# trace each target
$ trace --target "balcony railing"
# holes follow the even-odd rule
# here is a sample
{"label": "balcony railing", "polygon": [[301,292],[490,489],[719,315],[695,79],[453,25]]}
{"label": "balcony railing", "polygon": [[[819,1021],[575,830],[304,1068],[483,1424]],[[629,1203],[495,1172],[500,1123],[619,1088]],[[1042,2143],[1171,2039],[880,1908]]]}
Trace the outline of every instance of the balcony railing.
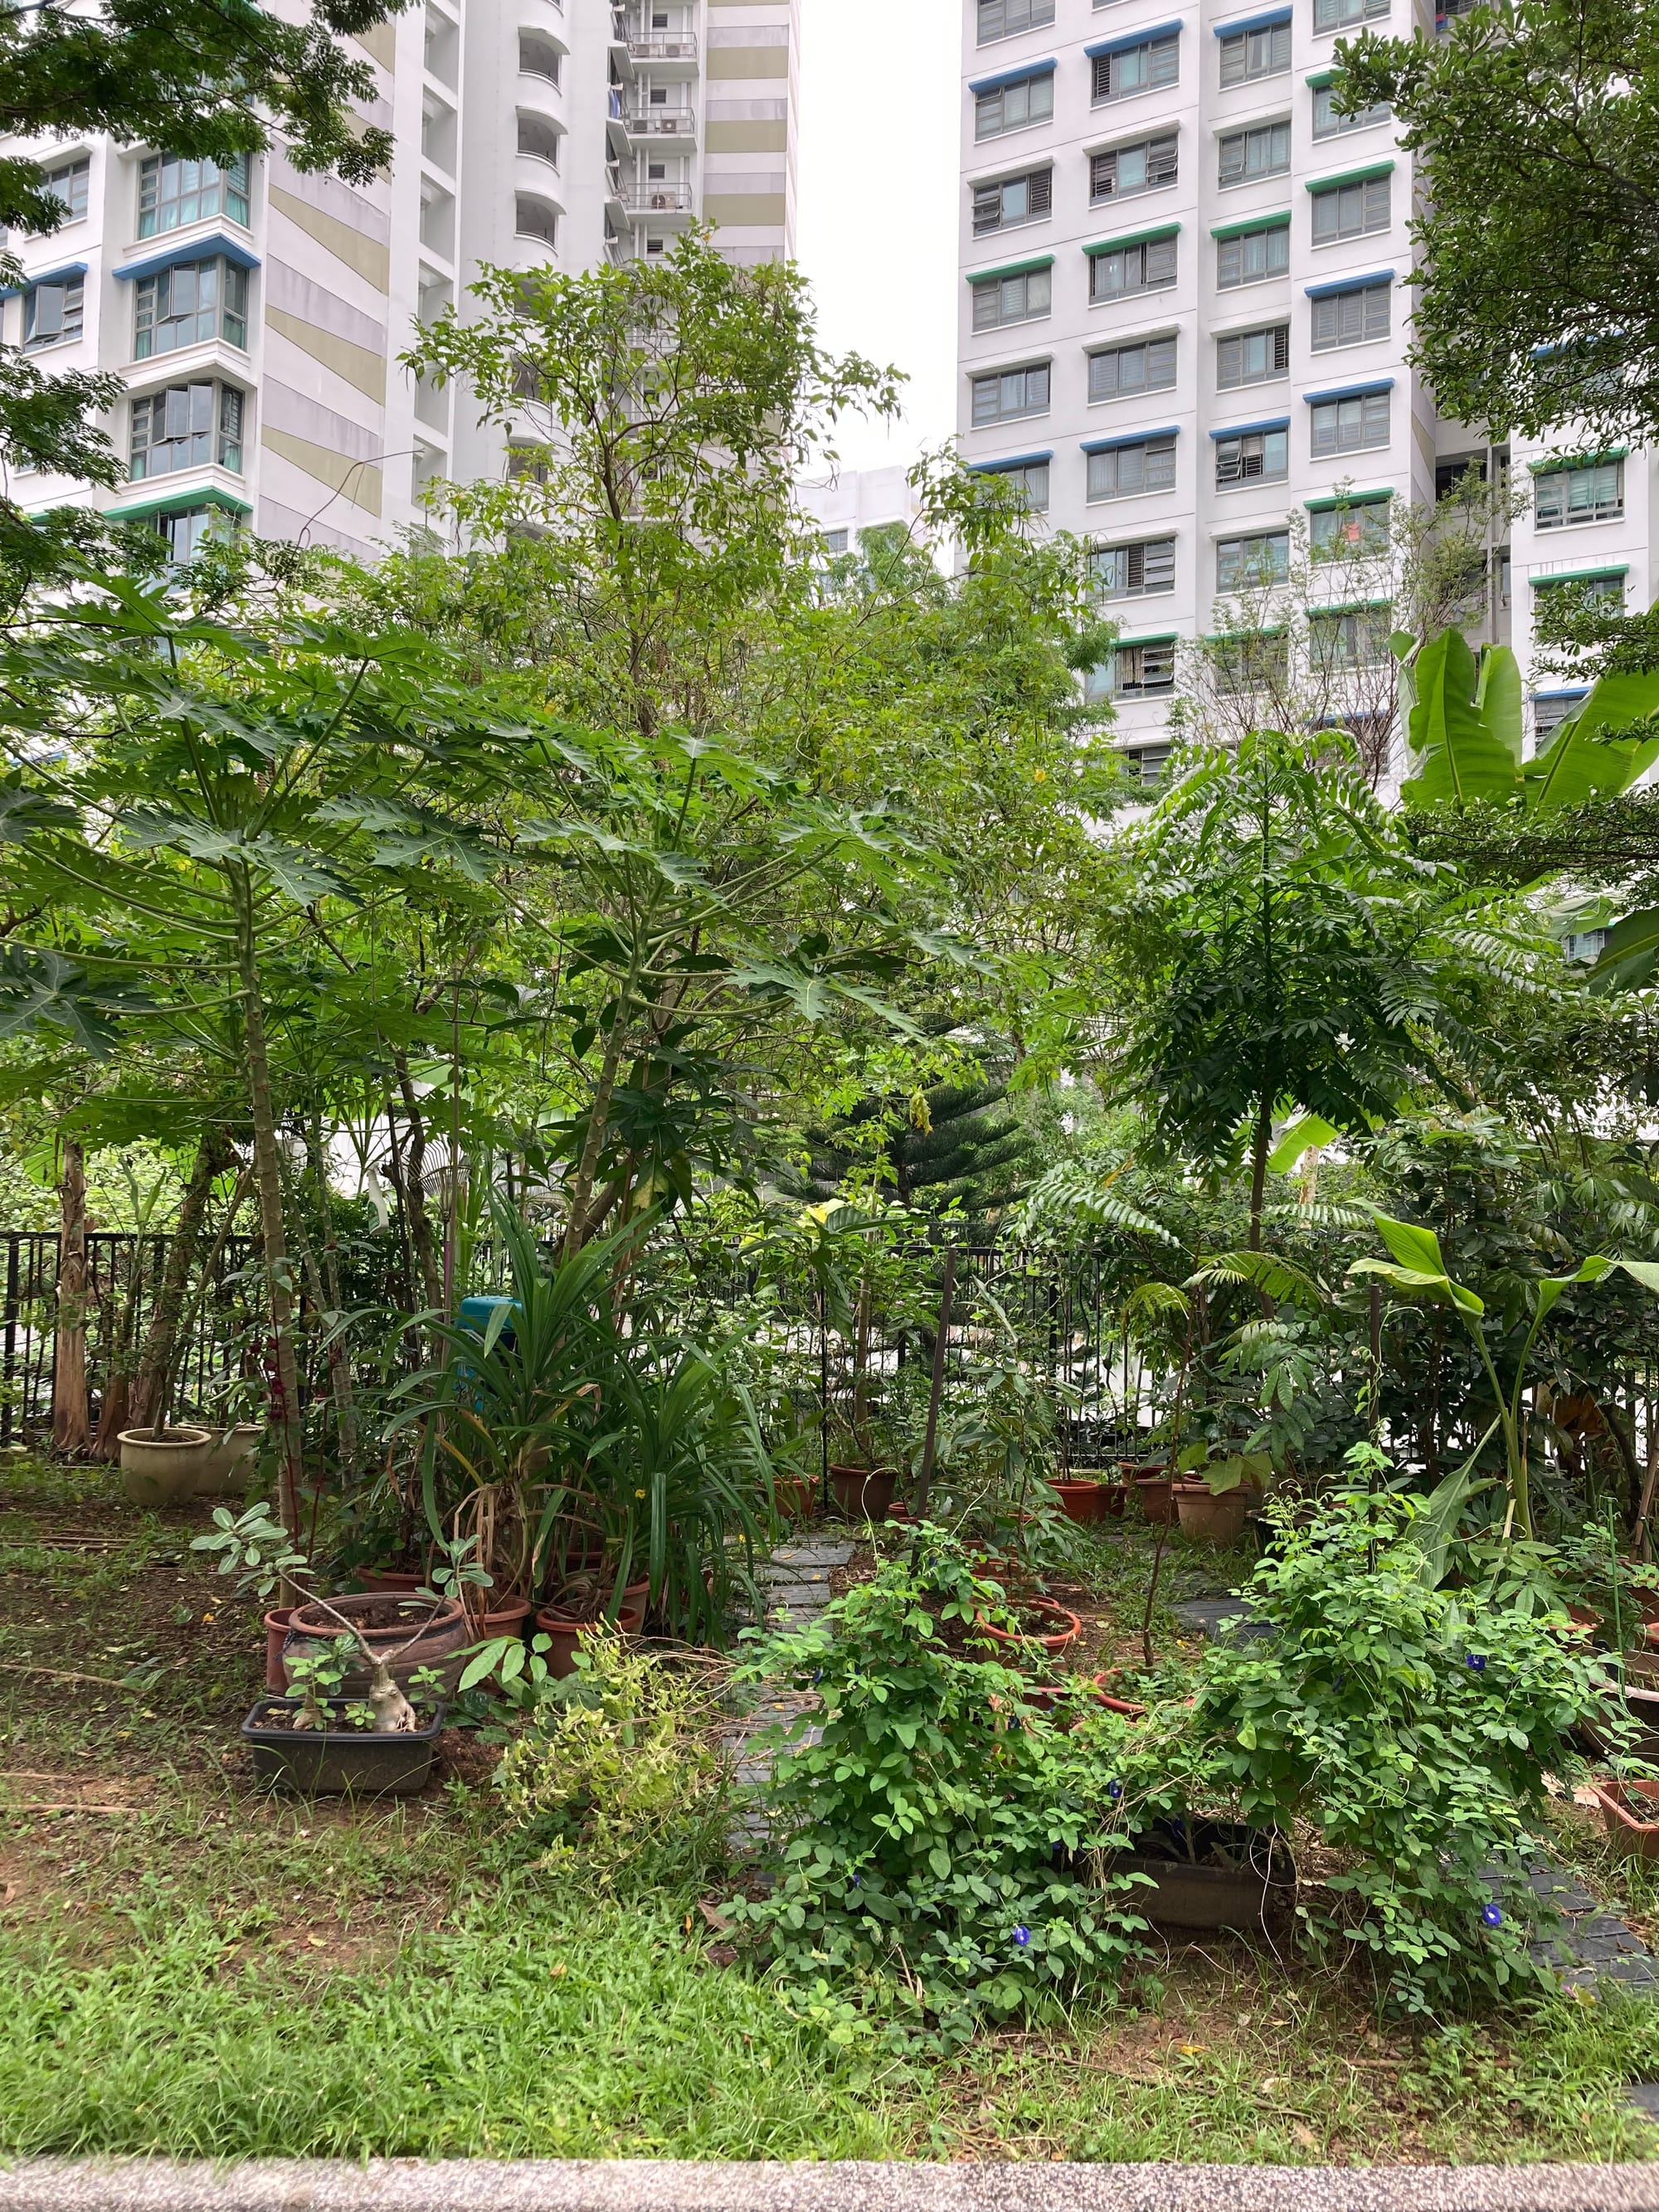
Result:
{"label": "balcony railing", "polygon": [[631,179],[621,185],[621,197],[624,206],[632,213],[690,213],[695,210],[693,188],[688,184]]}
{"label": "balcony railing", "polygon": [[653,106],[629,110],[625,118],[625,127],[629,135],[647,137],[689,137],[695,135],[695,112],[690,107],[675,108]]}
{"label": "balcony railing", "polygon": [[698,57],[698,41],[694,33],[650,33],[629,30],[626,36],[629,57],[637,62],[676,61],[696,62]]}

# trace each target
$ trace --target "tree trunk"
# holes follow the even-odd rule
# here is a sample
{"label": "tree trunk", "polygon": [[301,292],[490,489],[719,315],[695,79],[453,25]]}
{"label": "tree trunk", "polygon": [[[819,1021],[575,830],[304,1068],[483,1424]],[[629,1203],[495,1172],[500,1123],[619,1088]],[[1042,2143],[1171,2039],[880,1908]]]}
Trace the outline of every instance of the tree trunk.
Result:
{"label": "tree trunk", "polygon": [[273,1358],[270,1366],[271,1422],[278,1440],[278,1515],[298,1549],[301,1529],[299,1497],[302,1470],[303,1442],[293,1327],[292,1270],[287,1247],[279,1161],[254,930],[252,884],[246,867],[231,875],[237,909],[239,968],[242,993],[254,1166],[271,1315]]}
{"label": "tree trunk", "polygon": [[221,1125],[213,1122],[203,1132],[182,1199],[177,1224],[168,1244],[165,1267],[130,1398],[127,1425],[140,1428],[155,1419],[173,1364],[179,1322],[191,1266],[197,1255],[212,1184],[231,1161],[230,1146]]}
{"label": "tree trunk", "polygon": [[86,1237],[84,1156],[80,1140],[66,1135],[63,1139],[58,1269],[56,1293],[53,1385],[53,1444],[58,1452],[66,1454],[85,1450],[91,1441],[86,1367]]}
{"label": "tree trunk", "polygon": [[[322,1268],[325,1296],[317,1295],[319,1311],[340,1312],[341,1304],[337,1240],[319,1120],[313,1115],[307,1139],[321,1221]],[[330,1344],[327,1354],[336,1404],[342,1470],[349,1479],[355,1472],[357,1452],[357,1431],[350,1362],[344,1343],[337,1340]]]}
{"label": "tree trunk", "polygon": [[1249,1249],[1255,1252],[1261,1249],[1261,1222],[1265,1200],[1265,1179],[1272,1133],[1272,1099],[1264,1090],[1259,1106],[1253,1139]]}
{"label": "tree trunk", "polygon": [[428,1309],[436,1310],[441,1305],[441,1282],[422,1182],[425,1145],[424,1124],[410,1072],[406,1052],[400,1050],[392,1056],[410,1139],[403,1159],[404,1204],[420,1276],[420,1292]]}

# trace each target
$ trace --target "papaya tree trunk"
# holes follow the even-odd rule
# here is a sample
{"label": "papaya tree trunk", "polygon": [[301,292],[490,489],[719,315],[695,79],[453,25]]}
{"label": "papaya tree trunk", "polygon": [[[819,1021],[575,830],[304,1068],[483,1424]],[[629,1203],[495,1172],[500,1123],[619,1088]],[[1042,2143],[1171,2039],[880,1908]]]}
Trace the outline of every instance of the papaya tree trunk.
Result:
{"label": "papaya tree trunk", "polygon": [[90,1438],[86,1364],[86,1237],[84,1154],[79,1139],[67,1135],[62,1140],[58,1269],[56,1292],[53,1383],[53,1442],[56,1450],[65,1454],[87,1449]]}
{"label": "papaya tree trunk", "polygon": [[212,1184],[229,1164],[230,1148],[222,1127],[210,1123],[202,1134],[185,1189],[174,1231],[168,1243],[163,1273],[130,1397],[129,1425],[140,1428],[156,1420],[167,1377],[172,1368],[179,1322],[191,1267],[197,1256]]}
{"label": "papaya tree trunk", "polygon": [[302,1433],[294,1332],[293,1270],[288,1249],[255,929],[252,884],[246,867],[236,867],[230,877],[236,913],[239,967],[247,1068],[254,1170],[271,1319],[270,1413],[277,1443],[279,1516],[298,1549],[301,1533],[300,1491],[302,1471]]}
{"label": "papaya tree trunk", "polygon": [[441,1282],[423,1185],[425,1130],[418,1097],[412,1082],[406,1053],[399,1049],[393,1057],[409,1139],[403,1160],[404,1202],[419,1278],[419,1291],[428,1309],[437,1309],[441,1304]]}

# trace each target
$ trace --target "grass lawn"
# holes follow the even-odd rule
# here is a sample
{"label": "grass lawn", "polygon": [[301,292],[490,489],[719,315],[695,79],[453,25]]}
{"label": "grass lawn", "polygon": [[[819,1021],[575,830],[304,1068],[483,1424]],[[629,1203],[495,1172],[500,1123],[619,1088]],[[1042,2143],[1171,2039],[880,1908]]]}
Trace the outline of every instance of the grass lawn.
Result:
{"label": "grass lawn", "polygon": [[[1227,1937],[1171,1948],[1155,2000],[1091,2007],[1062,2030],[990,2037],[948,2063],[841,2049],[742,1967],[718,1968],[694,1894],[616,1900],[503,1860],[488,1790],[453,1774],[418,1799],[379,1808],[308,1807],[257,1795],[234,1732],[261,1686],[264,1643],[256,1617],[186,1547],[207,1510],[155,1516],[129,1508],[110,1472],[52,1469],[20,1458],[0,1467],[0,2152],[345,2154],[1164,2160],[1371,2162],[1647,2156],[1659,2136],[1622,2107],[1626,2083],[1659,2076],[1659,2005],[1547,2002],[1494,2022],[1414,2033],[1376,2022],[1342,1985]],[[1089,1598],[1092,1665],[1135,1653],[1151,1548],[1139,1531],[1107,1528],[1077,1579]],[[1608,1855],[1581,1815],[1565,1813],[1561,1850],[1647,1935],[1659,1936],[1659,1883]],[[1225,1586],[1227,1570],[1174,1547],[1171,1595]],[[1176,1626],[1160,1606],[1154,1632],[1166,1653]]]}

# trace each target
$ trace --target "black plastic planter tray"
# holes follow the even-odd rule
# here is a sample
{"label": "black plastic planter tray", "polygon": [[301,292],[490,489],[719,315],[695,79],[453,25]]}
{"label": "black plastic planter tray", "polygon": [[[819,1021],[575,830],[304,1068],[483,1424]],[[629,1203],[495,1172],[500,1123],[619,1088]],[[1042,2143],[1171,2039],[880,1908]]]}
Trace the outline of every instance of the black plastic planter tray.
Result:
{"label": "black plastic planter tray", "polygon": [[[1124,1901],[1156,1924],[1193,1929],[1258,1929],[1293,1893],[1296,1872],[1286,1845],[1275,1830],[1201,1819],[1191,1823],[1190,1851],[1187,1821],[1162,1819],[1134,1838],[1135,1849],[1111,1862],[1113,1871],[1132,1871],[1150,1877],[1153,1887],[1138,1883]],[[1219,1856],[1232,1863],[1212,1863]]]}
{"label": "black plastic planter tray", "polygon": [[[440,1703],[426,1729],[405,1733],[377,1735],[360,1730],[298,1731],[288,1727],[260,1725],[269,1716],[298,1710],[299,1698],[267,1698],[260,1699],[241,1727],[240,1735],[252,1751],[256,1777],[298,1795],[404,1796],[417,1792],[428,1779],[446,1710]],[[322,1700],[325,1711],[342,1711],[349,1700]]]}

